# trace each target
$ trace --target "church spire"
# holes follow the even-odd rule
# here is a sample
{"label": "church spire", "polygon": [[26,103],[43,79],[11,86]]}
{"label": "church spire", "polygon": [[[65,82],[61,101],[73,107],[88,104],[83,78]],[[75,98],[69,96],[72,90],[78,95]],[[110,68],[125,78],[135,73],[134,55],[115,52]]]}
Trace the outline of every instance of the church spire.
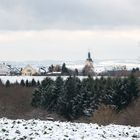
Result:
{"label": "church spire", "polygon": [[88,55],[87,61],[88,59],[88,61],[92,61],[91,55],[89,50]]}
{"label": "church spire", "polygon": [[89,51],[88,54],[88,59],[91,59],[91,56]]}

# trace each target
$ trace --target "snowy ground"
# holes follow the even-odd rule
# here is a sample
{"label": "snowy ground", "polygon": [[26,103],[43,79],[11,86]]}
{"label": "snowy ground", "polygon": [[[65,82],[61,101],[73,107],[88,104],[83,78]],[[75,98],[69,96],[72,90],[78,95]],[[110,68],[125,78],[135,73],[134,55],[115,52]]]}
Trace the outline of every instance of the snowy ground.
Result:
{"label": "snowy ground", "polygon": [[32,81],[33,78],[36,82],[39,81],[41,82],[46,76],[0,76],[0,78],[3,84],[4,83],[5,84],[8,79],[10,82],[11,83],[16,83],[16,82],[20,83],[22,79],[23,80],[25,81],[28,80],[29,82]]}
{"label": "snowy ground", "polygon": [[140,127],[135,128],[135,127],[126,126],[112,125],[104,126],[100,126],[96,124],[73,123],[65,122],[53,122],[49,121],[31,120],[26,121],[24,120],[10,120],[5,118],[1,118],[0,121],[0,139],[3,140],[22,140],[26,139],[29,140],[33,139],[38,140],[106,140],[104,139],[111,140],[140,140]]}
{"label": "snowy ground", "polygon": [[[16,83],[16,82],[20,83],[22,79],[23,80],[25,81],[28,80],[29,82],[32,81],[33,78],[37,83],[37,81],[41,81],[40,82],[48,76],[1,76],[0,77],[0,78],[3,84],[5,84],[8,79],[10,82],[11,83]],[[55,80],[57,76],[49,76],[51,78],[54,80]],[[86,78],[86,76],[79,76],[80,79]],[[69,76],[63,76],[63,79],[65,79]]]}

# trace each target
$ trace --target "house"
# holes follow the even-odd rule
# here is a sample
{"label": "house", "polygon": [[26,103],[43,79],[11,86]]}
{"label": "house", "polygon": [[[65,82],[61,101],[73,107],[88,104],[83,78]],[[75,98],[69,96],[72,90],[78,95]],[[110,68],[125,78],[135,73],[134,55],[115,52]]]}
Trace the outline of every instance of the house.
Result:
{"label": "house", "polygon": [[7,65],[10,71],[10,75],[12,76],[16,75],[20,75],[21,73],[20,69],[21,70],[22,69],[11,65]]}
{"label": "house", "polygon": [[10,75],[10,70],[8,66],[4,63],[2,64],[0,64],[0,74],[1,76],[5,76]]}
{"label": "house", "polygon": [[31,65],[27,65],[25,68],[21,69],[21,75],[26,76],[38,75],[36,74],[38,73],[36,69],[34,69]]}

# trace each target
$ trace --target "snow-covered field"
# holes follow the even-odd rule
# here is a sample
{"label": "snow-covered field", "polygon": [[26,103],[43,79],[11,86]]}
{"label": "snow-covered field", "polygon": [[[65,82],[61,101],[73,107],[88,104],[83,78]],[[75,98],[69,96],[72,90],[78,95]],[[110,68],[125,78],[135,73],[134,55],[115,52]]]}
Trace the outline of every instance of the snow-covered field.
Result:
{"label": "snow-covered field", "polygon": [[104,126],[100,126],[96,124],[73,123],[65,122],[54,122],[50,121],[30,120],[27,121],[23,120],[10,120],[5,118],[1,118],[0,121],[0,139],[3,140],[26,140],[24,139],[31,140],[31,139],[38,140],[106,140],[133,140],[139,140],[140,138],[140,127],[135,128],[135,127],[126,126],[112,125]]}
{"label": "snow-covered field", "polygon": [[[37,81],[41,81],[40,82],[48,76],[1,76],[0,77],[0,78],[3,84],[5,84],[8,79],[10,82],[11,83],[16,83],[16,82],[20,83],[22,79],[23,80],[25,81],[28,80],[29,82],[32,81],[33,78],[37,83]],[[55,80],[57,76],[49,76],[51,78],[54,80]],[[80,79],[86,78],[86,76],[79,76]],[[65,79],[69,76],[63,76],[63,79]]]}
{"label": "snow-covered field", "polygon": [[28,80],[29,82],[32,81],[33,78],[36,82],[39,81],[41,82],[46,76],[0,76],[0,78],[3,84],[4,83],[5,84],[8,79],[10,82],[11,83],[16,83],[16,82],[20,83],[22,79],[23,80],[25,81]]}

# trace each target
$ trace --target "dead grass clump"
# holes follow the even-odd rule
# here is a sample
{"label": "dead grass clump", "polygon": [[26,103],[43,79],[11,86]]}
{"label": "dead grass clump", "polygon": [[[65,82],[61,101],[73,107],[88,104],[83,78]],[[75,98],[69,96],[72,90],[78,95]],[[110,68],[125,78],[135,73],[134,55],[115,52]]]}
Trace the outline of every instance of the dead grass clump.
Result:
{"label": "dead grass clump", "polygon": [[91,122],[93,123],[97,123],[101,125],[107,125],[111,123],[114,123],[115,125],[117,118],[118,115],[114,107],[112,106],[106,105],[102,105],[100,106],[99,106],[98,110],[96,110],[93,114],[91,118]]}
{"label": "dead grass clump", "polygon": [[118,122],[116,123],[120,124],[125,125],[140,126],[140,97],[137,101],[132,104],[122,111],[120,113],[120,117],[119,115]]}

